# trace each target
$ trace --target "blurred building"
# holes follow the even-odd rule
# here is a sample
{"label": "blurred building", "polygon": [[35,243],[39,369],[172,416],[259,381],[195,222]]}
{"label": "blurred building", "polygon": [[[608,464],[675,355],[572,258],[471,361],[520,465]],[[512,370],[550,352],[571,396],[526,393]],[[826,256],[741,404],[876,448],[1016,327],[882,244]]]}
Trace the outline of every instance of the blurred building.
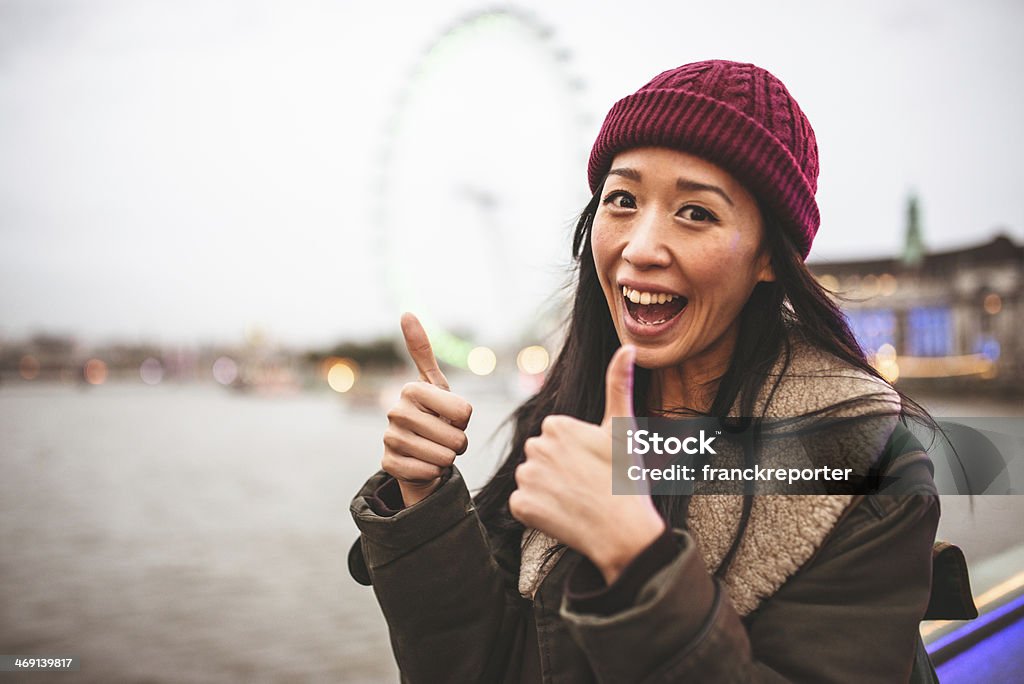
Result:
{"label": "blurred building", "polygon": [[1024,315],[1024,245],[1015,244],[1008,236],[999,235],[990,241],[949,251],[929,252],[924,246],[915,198],[909,201],[905,246],[901,255],[890,258],[807,264],[825,288],[835,293],[860,344],[882,374],[891,380],[939,389],[988,388],[1018,392],[1024,384],[1024,338],[1020,331]]}

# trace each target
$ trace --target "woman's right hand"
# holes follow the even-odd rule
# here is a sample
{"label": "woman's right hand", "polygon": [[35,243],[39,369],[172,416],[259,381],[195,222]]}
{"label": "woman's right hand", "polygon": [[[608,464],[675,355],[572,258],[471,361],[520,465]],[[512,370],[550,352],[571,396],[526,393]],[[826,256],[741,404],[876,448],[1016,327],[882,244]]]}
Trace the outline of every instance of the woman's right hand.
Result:
{"label": "woman's right hand", "polygon": [[451,392],[447,380],[439,368],[428,338],[418,319],[412,313],[404,313],[401,320],[401,327],[407,348],[419,372],[420,380],[406,384],[402,389],[399,401],[388,413],[388,426],[384,434],[384,454],[380,467],[398,481],[404,503],[407,507],[419,502],[435,490],[441,483],[444,472],[468,446],[465,430],[472,413],[472,407],[466,400]]}

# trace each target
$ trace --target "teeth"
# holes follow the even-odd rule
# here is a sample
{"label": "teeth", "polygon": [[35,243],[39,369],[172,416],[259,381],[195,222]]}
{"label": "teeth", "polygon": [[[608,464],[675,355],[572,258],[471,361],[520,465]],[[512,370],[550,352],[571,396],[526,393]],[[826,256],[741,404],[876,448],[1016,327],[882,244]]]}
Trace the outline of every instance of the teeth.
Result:
{"label": "teeth", "polygon": [[669,302],[675,299],[676,295],[665,293],[661,293],[641,292],[630,288],[626,286],[622,286],[622,293],[625,299],[629,299],[632,303],[644,305],[655,304],[661,304]]}

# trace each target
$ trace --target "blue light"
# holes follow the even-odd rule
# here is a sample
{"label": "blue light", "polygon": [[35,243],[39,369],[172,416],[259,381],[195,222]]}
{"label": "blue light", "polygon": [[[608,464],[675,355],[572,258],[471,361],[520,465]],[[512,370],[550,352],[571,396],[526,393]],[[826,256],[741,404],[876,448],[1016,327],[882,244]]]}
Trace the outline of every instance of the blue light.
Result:
{"label": "blue light", "polygon": [[1019,682],[1024,669],[1024,620],[1018,620],[983,640],[966,651],[937,666],[936,672],[942,684],[952,684],[986,682]]}
{"label": "blue light", "polygon": [[975,346],[975,353],[979,353],[988,360],[994,362],[998,360],[1000,356],[1001,350],[999,343],[992,335],[981,335],[977,340]]}
{"label": "blue light", "polygon": [[862,309],[845,312],[850,328],[861,347],[867,354],[874,354],[882,345],[889,344],[895,347],[896,315],[891,309]]}
{"label": "blue light", "polygon": [[916,307],[909,310],[907,318],[908,328],[907,351],[911,356],[926,356],[931,357],[952,355],[954,351],[952,316],[951,310],[947,307]]}
{"label": "blue light", "polygon": [[[1024,608],[1024,594],[1007,603],[983,614],[976,619],[949,633],[933,642],[927,646],[927,651],[932,654],[961,639],[965,638],[995,621],[1010,613]],[[985,641],[998,638],[999,632],[990,637],[986,637]]]}

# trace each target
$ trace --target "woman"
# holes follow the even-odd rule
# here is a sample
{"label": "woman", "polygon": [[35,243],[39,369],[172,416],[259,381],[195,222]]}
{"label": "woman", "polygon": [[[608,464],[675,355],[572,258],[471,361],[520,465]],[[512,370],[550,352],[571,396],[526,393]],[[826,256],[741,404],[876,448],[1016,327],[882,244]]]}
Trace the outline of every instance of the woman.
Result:
{"label": "woman", "polygon": [[[420,682],[758,681],[907,682],[921,653],[917,627],[928,605],[932,549],[939,513],[927,458],[897,423],[908,416],[928,418],[871,369],[838,310],[803,265],[818,227],[816,142],[808,120],[780,81],[755,65],[710,60],[666,71],[610,109],[591,154],[588,172],[593,197],[577,224],[573,247],[579,272],[567,339],[542,389],[515,412],[511,449],[496,474],[472,501],[453,460],[468,447],[464,432],[473,408],[450,390],[415,317],[403,316],[403,333],[420,373],[388,416],[382,471],[370,479],[352,502],[352,513],[362,534],[349,559],[354,576],[375,587],[404,680]],[[746,496],[730,494],[682,496],[612,495],[612,418],[633,416],[814,417],[885,420],[884,440],[835,440],[827,445],[874,468],[884,456],[914,496]],[[763,456],[756,448],[744,453],[749,462]]]}

